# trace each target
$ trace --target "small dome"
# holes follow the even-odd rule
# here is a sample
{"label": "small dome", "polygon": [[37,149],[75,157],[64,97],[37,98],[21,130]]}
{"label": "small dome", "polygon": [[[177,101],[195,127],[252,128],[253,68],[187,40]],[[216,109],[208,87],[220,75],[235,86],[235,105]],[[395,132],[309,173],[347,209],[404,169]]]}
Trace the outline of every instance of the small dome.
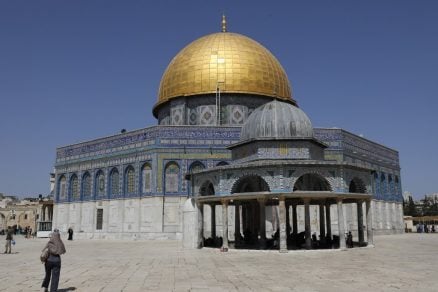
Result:
{"label": "small dome", "polygon": [[277,139],[300,138],[313,138],[313,128],[309,118],[301,109],[289,103],[274,100],[261,106],[253,111],[243,126],[241,132],[240,141],[243,141],[260,138],[265,139]]}

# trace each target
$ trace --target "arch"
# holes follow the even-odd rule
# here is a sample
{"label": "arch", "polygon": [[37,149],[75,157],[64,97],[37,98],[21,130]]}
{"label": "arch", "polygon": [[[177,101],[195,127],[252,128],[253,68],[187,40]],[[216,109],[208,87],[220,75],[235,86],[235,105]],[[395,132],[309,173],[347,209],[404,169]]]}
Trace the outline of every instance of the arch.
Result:
{"label": "arch", "polygon": [[58,199],[60,199],[62,200],[67,198],[66,183],[66,179],[65,175],[61,175],[59,179],[58,180]]}
{"label": "arch", "polygon": [[82,187],[81,185],[82,193],[82,197],[87,199],[91,197],[91,177],[88,171],[84,173],[82,179]]}
{"label": "arch", "polygon": [[260,176],[256,175],[247,175],[238,179],[234,184],[231,190],[231,193],[258,192],[270,192],[269,186],[267,182]]}
{"label": "arch", "polygon": [[332,191],[330,185],[330,183],[322,176],[316,173],[306,173],[299,177],[296,181],[293,188],[293,191]]}
{"label": "arch", "polygon": [[1,229],[5,230],[7,226],[7,221],[6,216],[2,213],[0,213],[0,229]]}
{"label": "arch", "polygon": [[352,193],[366,193],[367,191],[364,182],[359,178],[355,177],[350,181],[349,188],[349,192]]}
{"label": "arch", "polygon": [[98,170],[95,177],[95,193],[96,197],[103,197],[105,194],[105,178],[104,174],[102,170]]}
{"label": "arch", "polygon": [[201,185],[199,192],[199,195],[202,196],[214,196],[215,194],[214,186],[212,182],[208,180]]}
{"label": "arch", "polygon": [[140,181],[141,187],[141,192],[144,193],[151,193],[152,191],[152,168],[150,164],[148,163],[144,163],[141,170],[141,183]]}
{"label": "arch", "polygon": [[18,221],[19,225],[22,224],[24,224],[24,221],[27,220],[27,216],[26,212],[24,212],[18,215]]}
{"label": "arch", "polygon": [[229,165],[229,163],[225,161],[220,161],[220,162],[215,165],[218,166],[222,166]]}
{"label": "arch", "polygon": [[135,172],[134,168],[130,165],[128,166],[127,166],[125,170],[124,181],[124,188],[125,194],[131,194],[135,193]]}
{"label": "arch", "polygon": [[119,195],[120,191],[120,183],[119,185],[120,178],[119,173],[117,168],[113,168],[110,173],[109,186],[109,192],[111,196],[114,196]]}
{"label": "arch", "polygon": [[70,182],[69,193],[70,197],[72,200],[76,200],[80,198],[79,187],[79,182],[78,178],[76,174],[72,174],[70,178]]}
{"label": "arch", "polygon": [[199,161],[196,161],[194,162],[190,165],[189,170],[190,173],[200,171],[206,168],[204,164],[203,163]]}
{"label": "arch", "polygon": [[167,163],[165,169],[165,192],[168,193],[177,193],[179,190],[179,176],[180,168],[178,164],[176,162],[172,161],[172,162]]}

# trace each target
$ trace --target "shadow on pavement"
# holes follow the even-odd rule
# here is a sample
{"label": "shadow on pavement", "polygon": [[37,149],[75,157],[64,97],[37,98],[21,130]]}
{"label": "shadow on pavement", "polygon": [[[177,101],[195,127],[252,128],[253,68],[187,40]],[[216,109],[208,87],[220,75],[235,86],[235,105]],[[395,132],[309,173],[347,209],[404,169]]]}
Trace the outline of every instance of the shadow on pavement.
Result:
{"label": "shadow on pavement", "polygon": [[64,288],[56,290],[59,292],[65,292],[72,291],[76,290],[76,287],[67,287],[69,288]]}

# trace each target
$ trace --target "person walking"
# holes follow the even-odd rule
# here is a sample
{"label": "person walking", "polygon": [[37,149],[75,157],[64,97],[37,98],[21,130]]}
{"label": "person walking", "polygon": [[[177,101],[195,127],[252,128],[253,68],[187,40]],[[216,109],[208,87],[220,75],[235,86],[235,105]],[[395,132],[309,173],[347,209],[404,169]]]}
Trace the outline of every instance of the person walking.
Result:
{"label": "person walking", "polygon": [[9,226],[6,232],[6,236],[5,253],[4,251],[5,255],[7,253],[11,254],[11,244],[13,239],[13,235],[14,233],[13,229]]}
{"label": "person walking", "polygon": [[43,291],[48,291],[49,284],[51,281],[50,290],[52,292],[57,291],[60,276],[61,264],[61,258],[60,256],[66,252],[65,246],[61,239],[59,230],[55,229],[52,233],[50,237],[49,241],[46,245],[43,250],[48,249],[49,255],[45,263],[45,277],[42,284]]}
{"label": "person walking", "polygon": [[68,230],[68,240],[73,240],[73,229],[70,227]]}

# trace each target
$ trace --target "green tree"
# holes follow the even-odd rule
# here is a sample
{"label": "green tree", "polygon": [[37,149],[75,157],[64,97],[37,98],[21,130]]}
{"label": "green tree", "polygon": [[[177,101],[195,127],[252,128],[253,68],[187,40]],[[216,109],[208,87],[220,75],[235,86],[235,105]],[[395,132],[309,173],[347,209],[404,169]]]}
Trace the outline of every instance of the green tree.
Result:
{"label": "green tree", "polygon": [[413,217],[418,216],[417,207],[415,203],[412,198],[413,197],[409,197],[408,200],[407,200],[403,202],[404,208],[404,215],[413,216]]}

